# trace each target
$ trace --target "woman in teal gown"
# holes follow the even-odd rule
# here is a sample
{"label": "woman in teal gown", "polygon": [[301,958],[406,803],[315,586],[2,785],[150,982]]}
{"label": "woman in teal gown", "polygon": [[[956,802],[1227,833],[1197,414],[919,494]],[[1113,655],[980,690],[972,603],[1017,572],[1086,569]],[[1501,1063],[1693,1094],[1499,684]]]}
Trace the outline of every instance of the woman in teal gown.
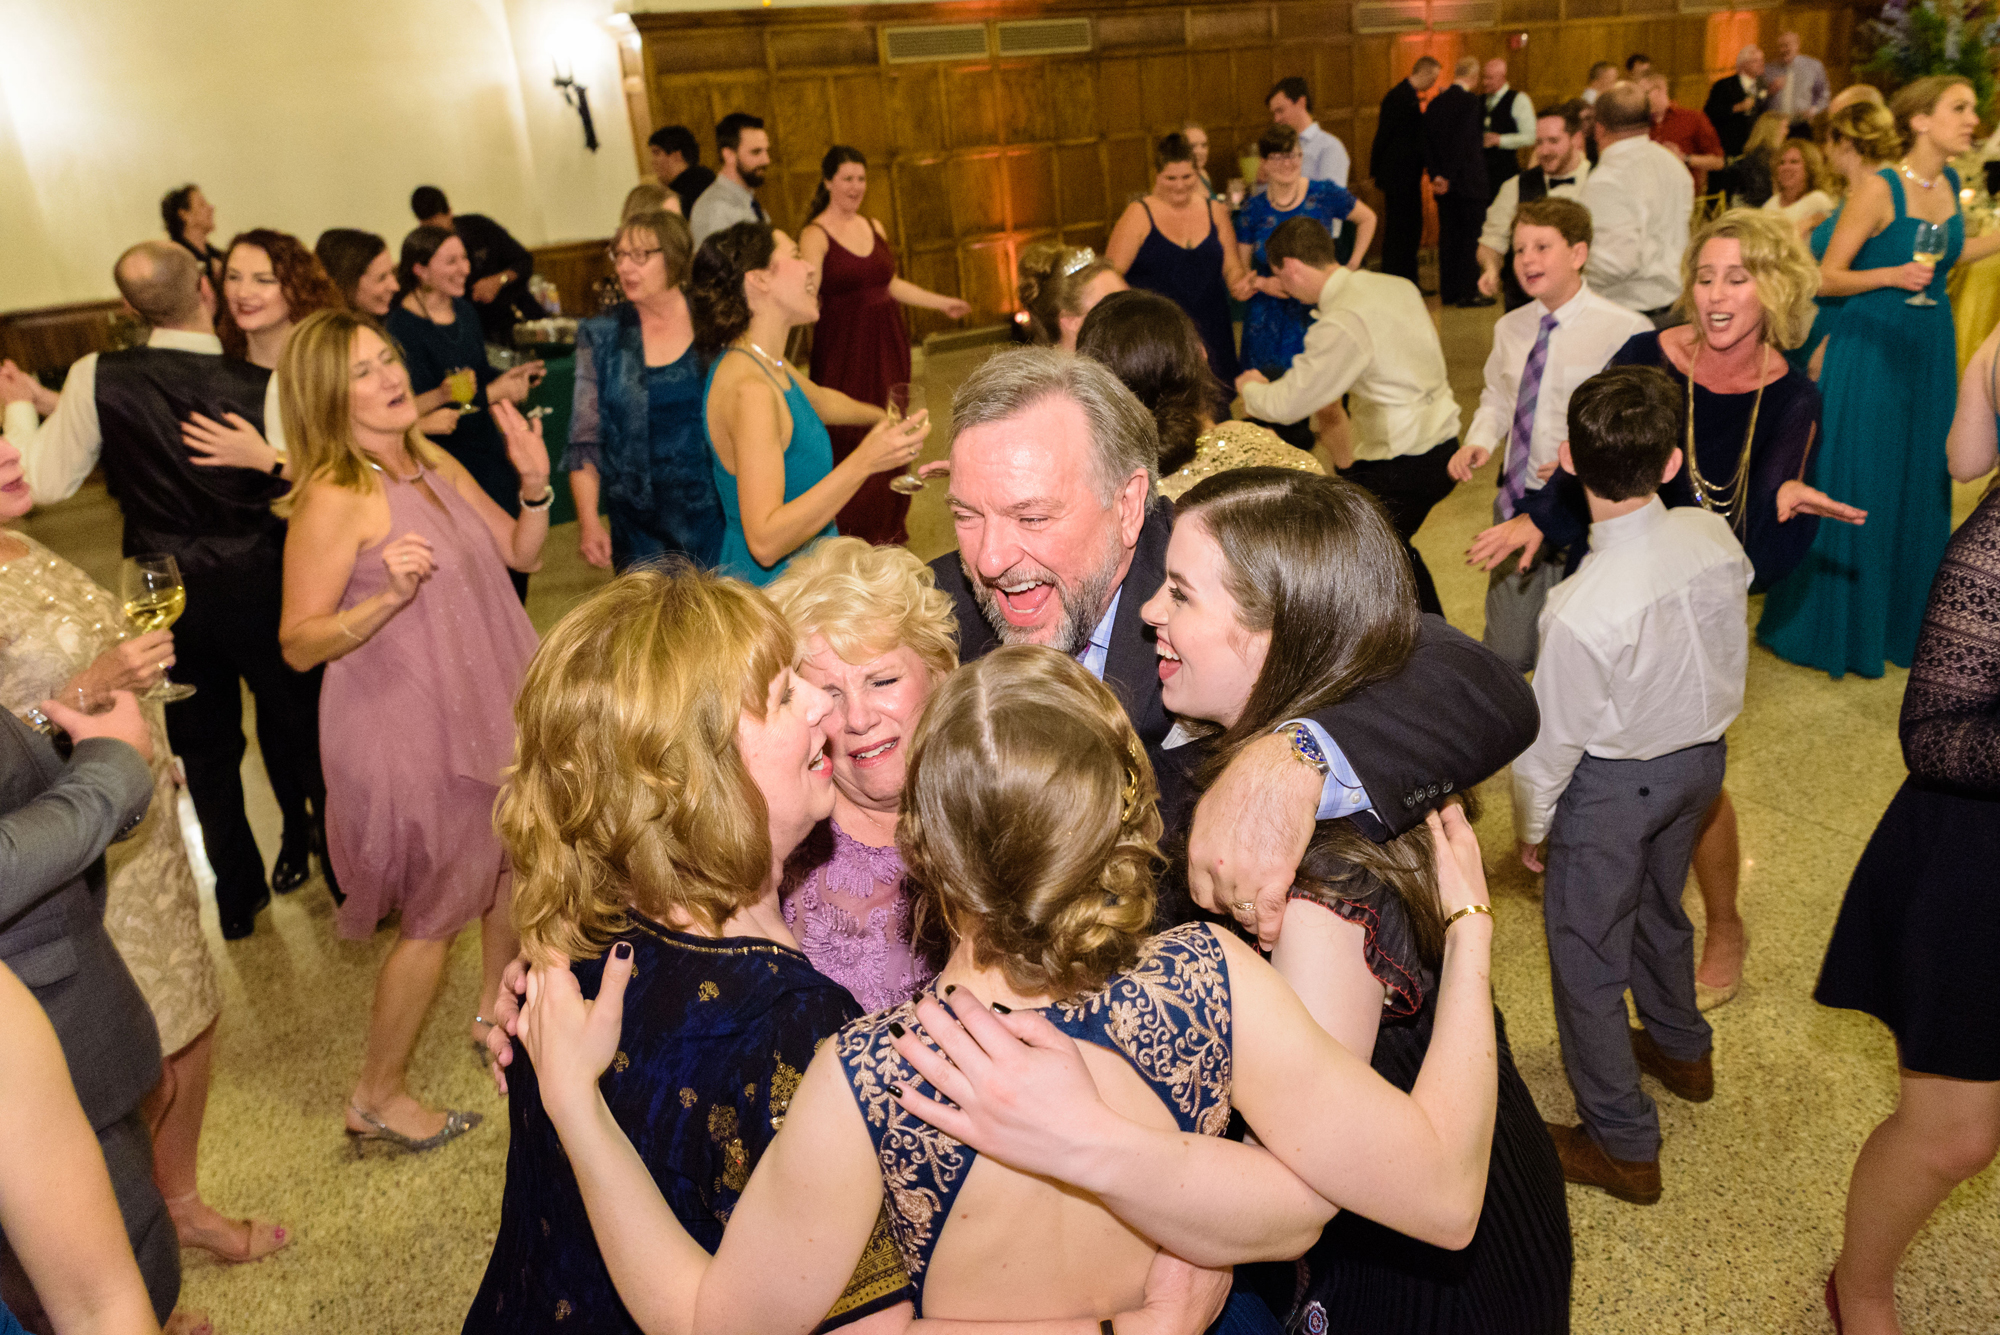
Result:
{"label": "woman in teal gown", "polygon": [[[1883,104],[1862,101],[1843,107],[1831,115],[1825,133],[1827,161],[1847,184],[1843,196],[1852,194],[1868,179],[1901,155],[1901,141],[1892,118]],[[1801,373],[1811,374],[1814,354],[1830,334],[1846,298],[1819,294],[1815,320],[1803,344],[1784,353],[1788,361]],[[1842,213],[1838,206],[1812,229],[1807,240],[1814,261],[1823,262]]]}
{"label": "woman in teal gown", "polygon": [[[1971,262],[2000,248],[2000,233],[1967,242],[1957,205],[1958,177],[1945,163],[1969,147],[1978,116],[1970,85],[1949,75],[1912,83],[1897,95],[1893,110],[1908,149],[1900,163],[1859,183],[1841,213],[1821,267],[1824,292],[1845,299],[1829,337],[1821,375],[1824,433],[1817,485],[1869,512],[1865,526],[1822,525],[1806,561],[1767,595],[1758,637],[1780,657],[1831,673],[1880,677],[1886,662],[1907,667],[1914,652],[1930,584],[1950,533],[1950,491],[1944,448],[1956,400],[1956,336],[1945,288],[1950,266],[1962,257]],[[1912,260],[1914,231],[1921,220],[1945,225],[1945,252],[1935,267]],[[1927,293],[1935,305],[1908,305],[1914,292]]]}
{"label": "woman in teal gown", "polygon": [[[870,405],[814,383],[781,357],[792,328],[818,319],[817,269],[802,257],[795,240],[763,223],[738,223],[707,238],[694,258],[688,292],[696,343],[713,360],[705,388],[703,419],[713,478],[726,520],[717,562],[722,573],[762,586],[777,578],[793,554],[818,537],[836,534],[835,517],[871,474],[904,468],[920,453],[929,427],[927,413],[892,423],[883,406]],[[833,459],[828,424],[871,427],[858,446],[837,464]]]}

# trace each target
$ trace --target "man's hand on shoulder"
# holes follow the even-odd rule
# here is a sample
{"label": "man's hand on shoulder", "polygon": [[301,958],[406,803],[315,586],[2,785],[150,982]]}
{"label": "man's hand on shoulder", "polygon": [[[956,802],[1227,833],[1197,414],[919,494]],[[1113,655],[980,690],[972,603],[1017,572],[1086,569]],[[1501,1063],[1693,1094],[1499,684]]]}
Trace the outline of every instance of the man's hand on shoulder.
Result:
{"label": "man's hand on shoulder", "polygon": [[1266,950],[1276,942],[1296,870],[1314,831],[1323,784],[1321,775],[1292,755],[1291,741],[1275,733],[1244,746],[1196,806],[1190,833],[1187,862],[1190,893],[1197,903],[1255,929]]}

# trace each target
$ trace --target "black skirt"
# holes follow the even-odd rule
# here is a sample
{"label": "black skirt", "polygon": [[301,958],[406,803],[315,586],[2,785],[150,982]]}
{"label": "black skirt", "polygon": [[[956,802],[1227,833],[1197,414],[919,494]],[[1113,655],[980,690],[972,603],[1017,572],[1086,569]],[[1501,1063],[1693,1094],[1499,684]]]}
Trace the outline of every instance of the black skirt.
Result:
{"label": "black skirt", "polygon": [[1814,996],[1824,1006],[1864,1011],[1886,1024],[1898,1039],[1901,1066],[1914,1072],[1970,1081],[2000,1081],[2000,893],[2000,800],[1955,794],[1908,779],[1885,812],[1854,872],[1837,919]]}

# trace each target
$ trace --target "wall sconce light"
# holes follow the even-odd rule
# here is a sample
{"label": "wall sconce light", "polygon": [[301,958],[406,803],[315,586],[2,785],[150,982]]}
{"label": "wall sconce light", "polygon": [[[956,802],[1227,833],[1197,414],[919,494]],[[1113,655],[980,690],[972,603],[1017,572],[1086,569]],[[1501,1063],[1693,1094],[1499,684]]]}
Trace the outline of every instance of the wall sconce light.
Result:
{"label": "wall sconce light", "polygon": [[553,85],[562,95],[566,103],[577,110],[582,122],[587,150],[593,152],[598,151],[599,145],[588,100],[587,87],[574,80],[573,72],[566,72],[561,65],[556,64]]}

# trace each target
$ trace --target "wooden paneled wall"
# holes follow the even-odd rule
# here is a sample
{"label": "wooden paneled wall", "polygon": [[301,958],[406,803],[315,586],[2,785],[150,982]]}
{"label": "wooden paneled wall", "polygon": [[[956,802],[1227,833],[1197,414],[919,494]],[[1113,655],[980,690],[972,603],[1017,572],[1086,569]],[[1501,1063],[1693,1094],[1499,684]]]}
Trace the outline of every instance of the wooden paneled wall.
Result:
{"label": "wooden paneled wall", "polygon": [[119,300],[12,311],[0,315],[0,359],[13,360],[22,370],[55,385],[72,362],[86,353],[108,351],[143,338],[143,328]]}
{"label": "wooden paneled wall", "polygon": [[[1675,0],[1499,0],[1505,28],[1356,36],[1348,0],[1301,0],[1197,6],[1127,0],[986,0],[974,3],[635,15],[650,122],[634,126],[639,144],[657,126],[679,123],[694,129],[712,166],[710,127],[732,109],[760,115],[771,134],[774,165],[761,196],[776,222],[789,230],[801,225],[824,149],[837,142],[863,149],[872,167],[866,209],[885,224],[910,280],[971,301],[973,324],[1002,318],[1014,308],[1013,264],[1020,247],[1046,236],[1100,248],[1124,205],[1149,186],[1152,142],[1192,118],[1210,130],[1212,172],[1227,179],[1230,160],[1268,124],[1264,95],[1277,78],[1305,76],[1318,120],[1350,147],[1357,190],[1368,199],[1367,160],[1380,100],[1419,55],[1510,57],[1513,83],[1540,104],[1576,95],[1593,62],[1643,50],[1673,80],[1677,101],[1696,106],[1748,39],[1770,47],[1787,28],[1844,83],[1853,18],[1850,6],[1821,0],[1737,13],[1679,14]],[[880,27],[1070,15],[1092,19],[1093,49],[1084,55],[891,65],[882,58]],[[915,334],[955,326],[930,312],[910,310]]]}

